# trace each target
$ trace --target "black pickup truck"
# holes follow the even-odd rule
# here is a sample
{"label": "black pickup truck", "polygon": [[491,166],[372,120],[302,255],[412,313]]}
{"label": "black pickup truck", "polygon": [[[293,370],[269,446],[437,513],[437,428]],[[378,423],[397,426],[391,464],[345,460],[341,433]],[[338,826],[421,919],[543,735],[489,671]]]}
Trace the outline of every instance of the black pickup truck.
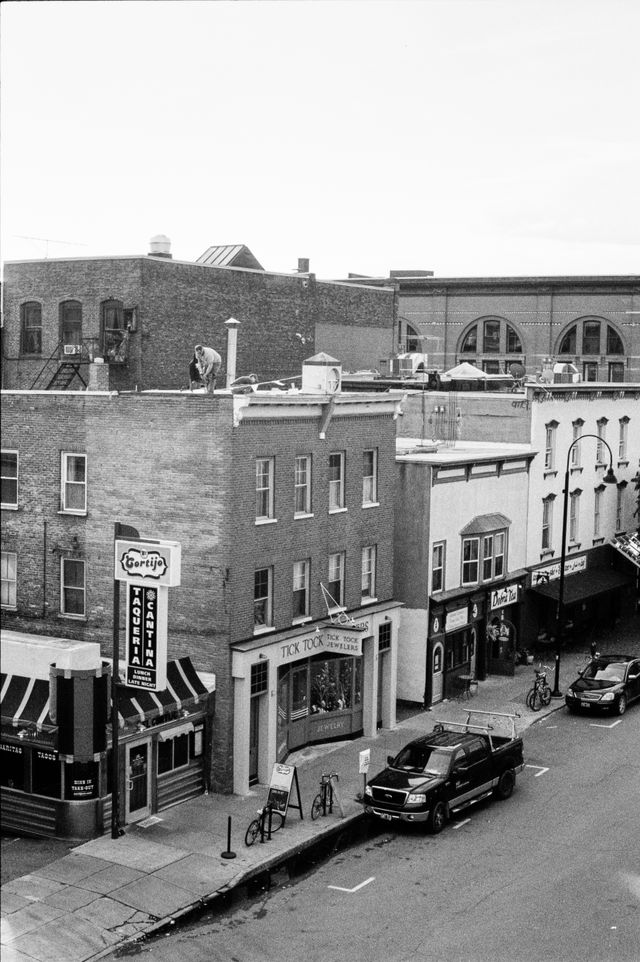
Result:
{"label": "black pickup truck", "polygon": [[[388,767],[368,782],[365,789],[364,808],[368,814],[387,821],[424,822],[434,834],[442,830],[450,813],[455,813],[476,802],[493,795],[501,799],[508,799],[514,790],[517,774],[524,769],[522,738],[516,735],[514,715],[470,711],[466,723],[436,723],[432,732],[407,744],[396,757],[388,756]],[[471,724],[470,719],[483,715],[492,717],[483,724]],[[495,734],[502,721],[507,722],[507,734]]]}

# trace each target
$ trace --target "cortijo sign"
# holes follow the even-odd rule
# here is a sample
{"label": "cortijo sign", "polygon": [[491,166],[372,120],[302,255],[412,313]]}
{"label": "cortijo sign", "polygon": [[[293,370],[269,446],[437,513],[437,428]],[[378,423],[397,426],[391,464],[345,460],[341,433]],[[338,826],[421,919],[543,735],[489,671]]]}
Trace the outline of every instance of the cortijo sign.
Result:
{"label": "cortijo sign", "polygon": [[115,540],[115,579],[142,584],[153,584],[168,587],[180,585],[181,572],[181,545],[175,542],[163,541],[155,541]]}

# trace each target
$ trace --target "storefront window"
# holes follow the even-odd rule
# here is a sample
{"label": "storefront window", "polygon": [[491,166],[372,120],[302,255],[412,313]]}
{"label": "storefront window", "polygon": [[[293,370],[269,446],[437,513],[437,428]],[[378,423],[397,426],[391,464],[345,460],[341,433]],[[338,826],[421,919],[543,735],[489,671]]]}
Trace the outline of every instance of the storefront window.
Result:
{"label": "storefront window", "polygon": [[361,668],[360,659],[346,658],[335,658],[311,663],[311,714],[349,709],[361,704]]}
{"label": "storefront window", "polygon": [[24,751],[21,746],[15,745],[2,744],[0,747],[0,784],[4,787],[24,790],[25,785],[24,768]]}
{"label": "storefront window", "polygon": [[184,733],[173,737],[169,737],[164,741],[158,741],[158,774],[162,774],[187,765],[189,761],[189,743],[193,738],[193,734],[189,733]]}
{"label": "storefront window", "polygon": [[36,750],[32,754],[32,786],[34,794],[57,798],[61,798],[61,763],[56,753]]}
{"label": "storefront window", "polygon": [[308,712],[307,699],[307,689],[308,671],[307,666],[294,670],[292,674],[292,697],[291,720],[298,720],[307,716]]}

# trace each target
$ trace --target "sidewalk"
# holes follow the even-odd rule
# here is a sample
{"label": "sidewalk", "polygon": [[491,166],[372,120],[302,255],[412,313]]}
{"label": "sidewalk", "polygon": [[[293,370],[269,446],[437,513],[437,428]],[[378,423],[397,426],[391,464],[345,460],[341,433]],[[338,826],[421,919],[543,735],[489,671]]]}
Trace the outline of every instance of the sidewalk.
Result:
{"label": "sidewalk", "polygon": [[[520,714],[516,728],[521,734],[535,722],[564,707],[564,699],[553,699],[549,707],[534,714],[524,704],[533,680],[533,666],[517,666],[514,678],[493,676],[479,684],[478,693],[470,699],[450,701],[408,717],[391,730],[380,730],[378,737],[309,747],[289,756],[287,764],[296,764],[304,818],[290,808],[285,825],[269,842],[248,847],[244,843],[245,829],[267,797],[267,786],[260,784],[250,796],[207,795],[181,804],[126,829],[126,835],[116,840],[107,835],[80,845],[67,856],[1,887],[1,942],[3,962],[86,962],[109,954],[118,946],[152,933],[294,857],[324,839],[348,829],[364,817],[357,797],[363,790],[363,777],[358,771],[359,751],[371,748],[370,777],[385,766],[387,754],[395,754],[406,742],[432,729],[435,721],[465,721],[468,709]],[[309,813],[323,769],[339,771],[344,818],[335,813],[312,823]],[[560,687],[563,692],[576,675],[576,665],[583,660],[583,649],[565,652],[560,667]],[[602,650],[638,649],[638,642],[618,636],[602,643]],[[231,849],[237,857],[225,859],[229,816],[231,820]],[[554,662],[547,657],[545,662],[553,668]],[[553,670],[548,677],[553,687]]]}

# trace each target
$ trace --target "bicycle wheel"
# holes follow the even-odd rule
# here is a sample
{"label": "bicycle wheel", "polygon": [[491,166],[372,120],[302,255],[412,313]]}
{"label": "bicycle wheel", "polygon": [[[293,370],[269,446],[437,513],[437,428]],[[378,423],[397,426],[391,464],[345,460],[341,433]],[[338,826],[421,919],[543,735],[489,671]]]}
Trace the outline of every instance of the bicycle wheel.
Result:
{"label": "bicycle wheel", "polygon": [[527,704],[529,708],[533,711],[539,711],[542,706],[540,695],[537,689],[533,688],[529,693],[527,700]]}
{"label": "bicycle wheel", "polygon": [[312,803],[311,810],[311,819],[315,820],[323,814],[323,806],[322,795],[319,793],[314,799]]}
{"label": "bicycle wheel", "polygon": [[[284,817],[281,811],[273,810],[272,812],[271,829],[271,833],[273,834],[278,831],[283,827],[284,823]],[[265,823],[265,827],[268,832],[268,816]]]}
{"label": "bicycle wheel", "polygon": [[552,697],[552,691],[550,686],[546,685],[543,689],[541,693],[542,704],[546,707],[550,704]]}
{"label": "bicycle wheel", "polygon": [[245,844],[249,846],[253,845],[256,840],[260,835],[260,819],[254,819],[248,826],[245,836]]}

